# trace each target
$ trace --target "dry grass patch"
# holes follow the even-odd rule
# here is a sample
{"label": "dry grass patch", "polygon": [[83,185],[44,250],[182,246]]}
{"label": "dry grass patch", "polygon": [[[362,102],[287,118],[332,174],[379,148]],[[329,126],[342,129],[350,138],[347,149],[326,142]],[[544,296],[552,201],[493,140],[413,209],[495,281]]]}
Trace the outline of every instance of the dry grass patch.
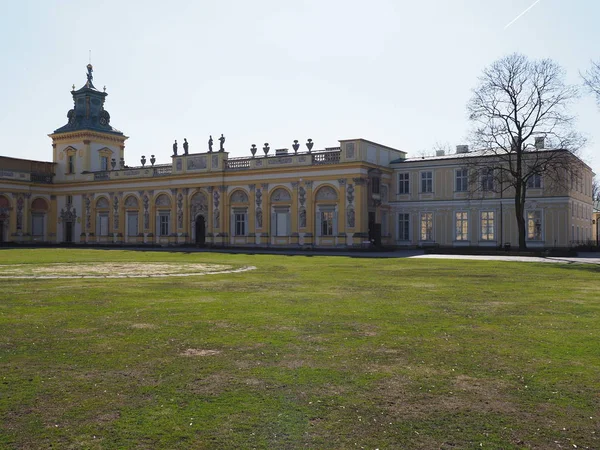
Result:
{"label": "dry grass patch", "polygon": [[210,356],[217,355],[221,353],[222,352],[218,350],[204,349],[197,349],[189,348],[184,351],[179,355],[187,357],[206,356]]}

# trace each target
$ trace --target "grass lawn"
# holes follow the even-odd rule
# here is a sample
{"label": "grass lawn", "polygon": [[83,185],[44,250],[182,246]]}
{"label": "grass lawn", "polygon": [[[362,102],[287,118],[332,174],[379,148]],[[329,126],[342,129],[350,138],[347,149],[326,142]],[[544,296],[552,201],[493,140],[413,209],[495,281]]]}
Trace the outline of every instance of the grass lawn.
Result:
{"label": "grass lawn", "polygon": [[441,449],[600,448],[600,266],[444,260],[387,259],[62,249],[0,250],[0,265],[23,265],[23,274],[51,273],[50,264],[114,269],[132,264],[227,266],[234,269],[255,265],[256,271],[160,278],[0,279],[0,447],[10,449],[58,448],[62,449],[187,448]]}

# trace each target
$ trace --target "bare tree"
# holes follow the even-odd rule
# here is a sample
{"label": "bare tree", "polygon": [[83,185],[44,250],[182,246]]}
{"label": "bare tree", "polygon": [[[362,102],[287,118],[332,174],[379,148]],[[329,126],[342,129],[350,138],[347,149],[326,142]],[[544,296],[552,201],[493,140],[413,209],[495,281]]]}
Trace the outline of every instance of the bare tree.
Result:
{"label": "bare tree", "polygon": [[574,117],[568,113],[569,106],[578,95],[577,87],[565,84],[564,72],[559,65],[549,59],[531,60],[521,54],[513,54],[497,61],[484,70],[468,104],[469,117],[474,124],[472,142],[479,150],[468,159],[476,168],[470,172],[479,178],[473,185],[478,190],[508,192],[514,196],[515,214],[519,236],[519,249],[526,249],[526,229],[525,206],[528,185],[535,183],[543,176],[545,187],[552,183],[566,186],[566,178],[573,164],[580,161],[572,155],[585,142],[573,127]]}
{"label": "bare tree", "polygon": [[591,191],[592,195],[592,201],[596,202],[600,201],[600,180],[595,176],[592,181],[592,187]]}
{"label": "bare tree", "polygon": [[596,96],[597,103],[600,105],[600,61],[596,62],[592,61],[592,66],[585,74],[581,74],[585,85],[589,90],[592,93]]}

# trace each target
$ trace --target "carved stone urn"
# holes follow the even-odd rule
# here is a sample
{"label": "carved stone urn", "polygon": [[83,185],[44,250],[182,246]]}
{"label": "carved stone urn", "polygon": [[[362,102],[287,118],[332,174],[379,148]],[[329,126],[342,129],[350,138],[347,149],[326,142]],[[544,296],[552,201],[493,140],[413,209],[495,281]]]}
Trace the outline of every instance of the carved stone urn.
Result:
{"label": "carved stone urn", "polygon": [[265,143],[263,149],[263,150],[265,154],[266,157],[268,153],[270,149],[270,148],[268,143]]}
{"label": "carved stone urn", "polygon": [[294,140],[294,143],[292,147],[293,148],[295,153],[297,153],[299,149],[300,145],[298,142],[298,140]]}
{"label": "carved stone urn", "polygon": [[314,143],[313,144],[312,139],[309,138],[307,144],[306,142],[307,149],[308,147],[308,152],[311,153],[312,147],[313,149]]}
{"label": "carved stone urn", "polygon": [[111,160],[111,166],[113,170],[115,169],[116,165],[116,160],[117,159],[113,158]]}
{"label": "carved stone urn", "polygon": [[123,169],[125,165],[125,163],[124,158],[120,158],[120,168]]}
{"label": "carved stone urn", "polygon": [[146,162],[146,157],[143,155],[142,154],[141,161],[142,167],[144,167]]}
{"label": "carved stone urn", "polygon": [[152,166],[154,166],[156,160],[155,155],[151,155],[150,161]]}
{"label": "carved stone urn", "polygon": [[250,150],[253,157],[254,157],[257,151],[257,148],[255,144],[252,144],[251,148]]}

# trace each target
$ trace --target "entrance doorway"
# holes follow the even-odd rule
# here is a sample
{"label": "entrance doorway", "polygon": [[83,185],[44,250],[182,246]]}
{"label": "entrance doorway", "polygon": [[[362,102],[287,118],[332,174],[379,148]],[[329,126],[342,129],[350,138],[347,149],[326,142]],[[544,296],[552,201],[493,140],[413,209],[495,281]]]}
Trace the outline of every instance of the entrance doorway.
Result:
{"label": "entrance doorway", "polygon": [[72,243],[73,241],[73,222],[65,222],[65,235],[64,242],[68,243]]}
{"label": "entrance doorway", "polygon": [[196,217],[195,226],[195,242],[196,244],[201,246],[205,244],[205,221],[204,216],[200,215]]}
{"label": "entrance doorway", "polygon": [[378,249],[381,245],[381,224],[376,223],[376,213],[372,211],[368,213],[368,227],[369,241]]}

